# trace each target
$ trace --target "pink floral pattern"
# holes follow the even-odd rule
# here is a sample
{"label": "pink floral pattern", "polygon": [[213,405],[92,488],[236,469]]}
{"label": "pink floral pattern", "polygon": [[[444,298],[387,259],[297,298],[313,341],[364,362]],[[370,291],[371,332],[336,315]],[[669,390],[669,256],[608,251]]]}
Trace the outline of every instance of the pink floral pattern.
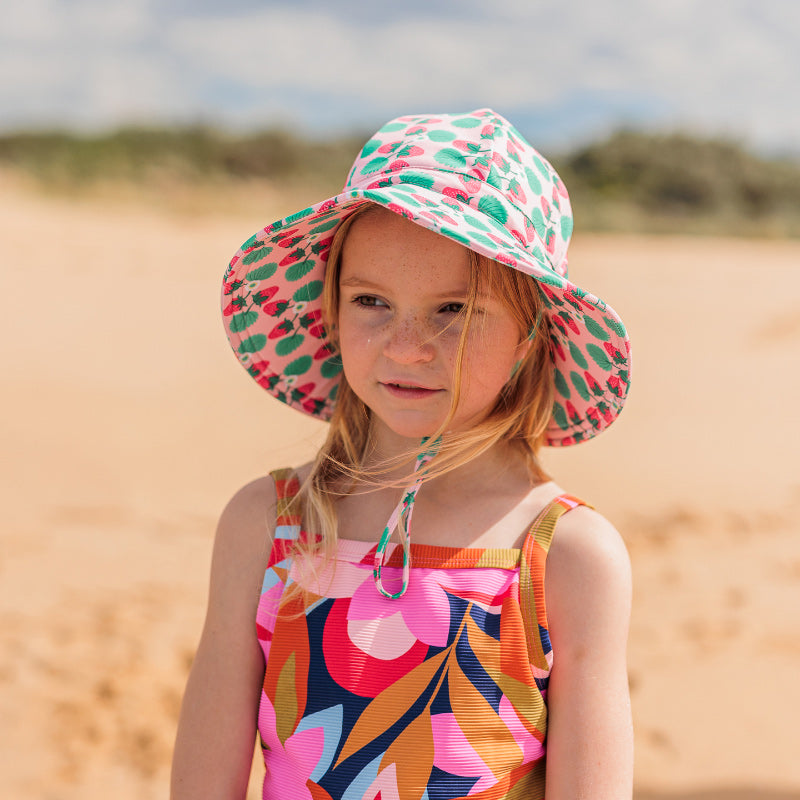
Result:
{"label": "pink floral pattern", "polygon": [[[288,515],[288,501],[298,489],[298,481],[285,470],[274,473],[279,500],[278,526],[257,614],[257,633],[267,663],[258,722],[266,768],[264,797],[301,798],[462,798],[543,797],[547,710],[546,691],[552,658],[546,619],[535,611],[535,596],[543,590],[546,544],[540,547],[531,532],[525,550],[468,550],[412,545],[412,573],[407,592],[393,601],[378,592],[371,574],[376,545],[340,539],[334,565],[318,571],[299,568],[291,556],[293,543],[302,535],[297,518]],[[387,580],[400,580],[400,553],[397,547],[386,561]],[[307,593],[286,594],[285,588],[296,581]],[[523,609],[534,609],[531,619]]]}

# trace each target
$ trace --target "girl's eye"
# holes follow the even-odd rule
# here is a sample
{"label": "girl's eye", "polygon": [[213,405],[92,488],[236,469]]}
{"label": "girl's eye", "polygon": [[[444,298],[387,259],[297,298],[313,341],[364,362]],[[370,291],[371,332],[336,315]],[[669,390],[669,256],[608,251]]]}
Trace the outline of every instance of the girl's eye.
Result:
{"label": "girl's eye", "polygon": [[452,302],[445,305],[440,309],[442,312],[450,314],[457,314],[461,312],[464,307],[464,303],[456,302]]}
{"label": "girl's eye", "polygon": [[382,307],[386,305],[382,300],[372,295],[358,295],[352,298],[352,302],[357,305],[365,307]]}

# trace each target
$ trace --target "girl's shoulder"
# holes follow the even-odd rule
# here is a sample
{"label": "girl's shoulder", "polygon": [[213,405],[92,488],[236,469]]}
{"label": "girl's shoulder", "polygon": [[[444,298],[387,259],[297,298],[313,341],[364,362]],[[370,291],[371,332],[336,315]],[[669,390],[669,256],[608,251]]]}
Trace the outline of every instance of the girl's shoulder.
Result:
{"label": "girl's shoulder", "polygon": [[[217,539],[222,538],[230,545],[250,550],[254,549],[258,550],[271,543],[274,532],[278,501],[278,494],[276,484],[272,474],[267,474],[252,480],[237,491],[228,502],[221,515],[218,527]],[[312,464],[305,464],[291,470],[301,483],[308,476]]]}
{"label": "girl's shoulder", "polygon": [[226,505],[220,516],[216,531],[212,563],[212,582],[216,579],[224,583],[230,580],[233,584],[248,585],[260,582],[272,545],[276,512],[276,498],[275,485],[271,476],[266,475],[250,482],[237,491]]}
{"label": "girl's shoulder", "polygon": [[[558,560],[563,559],[582,569],[598,560],[619,560],[628,561],[627,550],[621,535],[614,525],[600,513],[588,505],[578,505],[560,518],[558,525],[558,534],[554,538],[550,556]],[[557,496],[568,495],[560,490]]]}
{"label": "girl's shoulder", "polygon": [[631,568],[627,550],[623,538],[613,524],[601,514],[587,506],[580,506],[561,516],[547,558],[546,583],[547,608],[551,626],[571,631],[573,643],[579,643],[586,634],[588,627],[616,628],[619,624],[626,631],[630,609],[631,587]]}

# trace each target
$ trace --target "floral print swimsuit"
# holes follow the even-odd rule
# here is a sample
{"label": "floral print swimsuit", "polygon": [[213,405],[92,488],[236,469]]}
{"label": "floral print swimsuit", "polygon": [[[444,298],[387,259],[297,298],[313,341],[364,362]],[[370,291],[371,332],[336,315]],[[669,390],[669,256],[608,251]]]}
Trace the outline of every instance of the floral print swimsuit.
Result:
{"label": "floral print swimsuit", "polygon": [[[264,800],[424,800],[541,798],[544,794],[546,695],[552,656],[544,604],[544,563],[558,516],[582,502],[562,494],[535,521],[522,549],[467,549],[411,544],[412,568],[407,592],[395,600],[381,596],[373,580],[374,543],[339,539],[334,563],[315,576],[297,568],[290,556],[293,543],[301,534],[299,516],[290,513],[289,502],[300,486],[290,469],[273,472],[278,496],[277,526],[257,612],[257,630],[266,665],[258,722],[266,770],[263,788]],[[389,555],[383,578],[390,587],[400,581],[401,547]],[[307,581],[307,592],[285,593],[287,584]],[[311,590],[323,586],[322,595]]]}

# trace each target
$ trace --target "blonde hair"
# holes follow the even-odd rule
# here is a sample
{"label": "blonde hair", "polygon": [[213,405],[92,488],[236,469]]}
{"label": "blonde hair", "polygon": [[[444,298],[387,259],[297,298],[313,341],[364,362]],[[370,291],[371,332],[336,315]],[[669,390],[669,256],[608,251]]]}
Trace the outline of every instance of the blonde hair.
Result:
{"label": "blonde hair", "polygon": [[[425,468],[425,481],[460,467],[501,441],[510,443],[525,459],[532,483],[547,479],[537,458],[552,413],[554,374],[546,307],[534,278],[468,249],[470,272],[468,295],[462,314],[463,324],[456,359],[454,382],[456,389],[448,416],[432,438],[441,437],[437,453]],[[313,533],[297,543],[298,555],[321,556],[325,565],[332,558],[337,540],[336,499],[349,492],[355,482],[365,486],[406,488],[411,480],[415,458],[423,448],[391,462],[367,469],[363,464],[371,443],[371,411],[353,391],[342,373],[335,407],[327,436],[297,497],[303,511],[304,529]],[[479,291],[498,297],[511,313],[520,330],[520,343],[528,338],[530,345],[486,417],[468,430],[442,436],[457,408],[463,371],[463,356],[473,319],[473,311]],[[323,291],[323,319],[332,345],[337,348],[336,329],[339,301],[339,281],[342,249],[353,221],[381,206],[366,202],[338,226],[330,248]],[[409,465],[408,473],[398,478],[389,478],[388,473],[404,462]]]}

